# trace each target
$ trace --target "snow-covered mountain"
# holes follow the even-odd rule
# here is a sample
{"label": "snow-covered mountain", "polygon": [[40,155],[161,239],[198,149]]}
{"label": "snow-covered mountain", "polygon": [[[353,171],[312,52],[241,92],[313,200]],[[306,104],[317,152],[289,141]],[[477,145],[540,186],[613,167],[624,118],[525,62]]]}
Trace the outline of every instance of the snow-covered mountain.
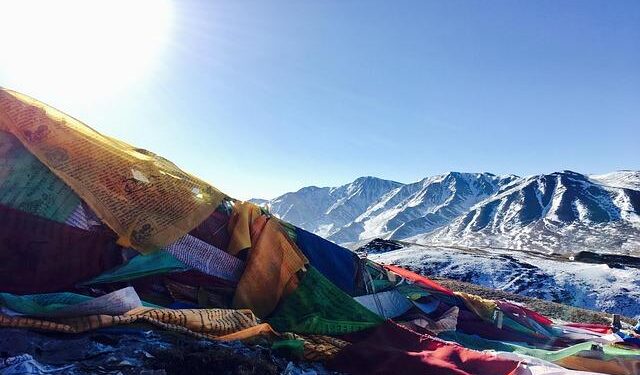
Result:
{"label": "snow-covered mountain", "polygon": [[558,253],[573,253],[584,250],[640,255],[640,191],[627,188],[604,185],[602,179],[595,179],[570,171],[565,171],[519,179],[504,187],[490,198],[484,200],[443,228],[416,236],[412,240],[421,243],[432,243],[500,247]]}
{"label": "snow-covered mountain", "polygon": [[590,179],[604,185],[615,187],[631,189],[636,190],[640,190],[640,171],[623,170],[610,173],[599,175],[591,175]]}
{"label": "snow-covered mountain", "polygon": [[466,173],[452,172],[447,174],[429,177],[417,182],[400,186],[381,197],[378,201],[371,205],[355,220],[331,235],[329,239],[337,242],[344,243],[379,237],[401,239],[429,232],[448,224],[454,219],[464,213],[475,204],[493,194],[503,186],[514,180],[516,176],[498,176],[487,173]]}
{"label": "snow-covered mountain", "polygon": [[464,213],[473,205],[497,192],[501,187],[516,179],[515,175],[502,177],[487,173],[481,174],[451,172],[447,174],[430,177],[414,183],[406,184],[369,177],[360,178],[349,184],[334,188],[307,187],[293,193],[288,193],[271,201],[267,205],[272,213],[286,220],[338,243],[354,242],[375,237],[404,238],[428,232],[447,224],[460,215]]}
{"label": "snow-covered mountain", "polygon": [[640,286],[637,282],[640,278],[640,269],[631,266],[590,263],[571,261],[560,256],[549,256],[532,252],[498,249],[466,249],[459,247],[453,248],[434,246],[410,245],[399,249],[395,246],[386,251],[380,250],[369,254],[369,258],[382,263],[402,265],[420,273],[432,277],[441,277],[468,282],[504,291],[590,309],[634,317],[640,316]]}
{"label": "snow-covered mountain", "polygon": [[419,243],[501,247],[559,253],[565,253],[586,250],[640,255],[640,171],[620,171],[603,175],[589,176],[569,171],[548,174],[520,178],[514,175],[498,176],[488,173],[462,173],[454,172],[426,178],[414,183],[406,184],[370,177],[360,178],[349,184],[338,187],[307,187],[295,192],[285,194],[264,204],[277,216],[338,243],[362,242],[374,238],[408,239]]}
{"label": "snow-covered mountain", "polygon": [[400,183],[373,177],[361,177],[351,183],[337,187],[318,187],[312,186],[303,188],[296,192],[285,194],[270,201],[266,205],[272,213],[285,220],[324,237],[330,238],[344,227],[352,223],[369,207],[390,191],[402,186]]}

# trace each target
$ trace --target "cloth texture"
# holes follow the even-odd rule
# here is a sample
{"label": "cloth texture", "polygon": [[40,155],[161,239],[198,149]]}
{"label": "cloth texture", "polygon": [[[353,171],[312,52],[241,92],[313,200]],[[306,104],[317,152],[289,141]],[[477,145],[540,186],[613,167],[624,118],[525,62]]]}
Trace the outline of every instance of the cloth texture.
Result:
{"label": "cloth texture", "polygon": [[497,307],[496,301],[491,300],[483,298],[479,296],[461,292],[455,292],[456,295],[461,298],[468,310],[472,312],[476,315],[484,320],[489,322],[493,322],[494,318],[494,313]]}
{"label": "cloth texture", "polygon": [[74,210],[69,216],[65,222],[67,224],[81,229],[88,230],[96,230],[105,229],[106,227],[100,220],[94,212],[82,201]]}
{"label": "cloth texture", "polygon": [[25,95],[0,88],[0,130],[8,131],[18,138],[24,146],[82,198],[105,223],[119,235],[119,242],[122,246],[131,247],[143,252],[155,251],[170,244],[193,229],[209,216],[222,201],[225,195],[203,181],[182,171],[169,161],[154,154],[101,134],[75,119]]}
{"label": "cloth texture", "polygon": [[227,252],[232,255],[236,255],[242,250],[251,248],[255,240],[251,236],[251,230],[254,220],[262,215],[261,209],[256,205],[249,202],[236,201],[231,216],[228,222],[228,230],[230,234],[230,238]]}
{"label": "cloth texture", "polygon": [[100,314],[105,315],[120,315],[143,305],[133,287],[128,287],[94,298],[74,293],[56,293],[33,295],[18,296],[6,293],[0,293],[0,304],[18,313],[30,316],[43,317],[71,317]]}
{"label": "cloth texture", "polygon": [[255,241],[249,253],[244,272],[237,286],[233,304],[233,308],[247,308],[252,310],[258,317],[263,318],[269,315],[275,309],[281,298],[294,290],[298,282],[296,273],[305,266],[307,260],[297,247],[288,237],[282,229],[279,223],[275,220],[262,216],[253,223],[251,229],[254,233],[253,237]]}
{"label": "cloth texture", "polygon": [[189,266],[206,274],[235,282],[239,281],[244,269],[244,262],[234,256],[227,253],[210,244],[190,235],[186,235],[167,247],[166,251],[171,254],[179,260]]}
{"label": "cloth texture", "polygon": [[7,358],[0,358],[0,373],[4,375],[38,375],[61,374],[65,374],[74,367],[72,365],[60,366],[57,367],[44,365],[40,363],[29,354],[24,354]]}
{"label": "cloth texture", "polygon": [[78,228],[86,230],[90,230],[91,228],[85,209],[82,203],[79,203],[76,207],[66,219],[65,224]]}
{"label": "cloth texture", "polygon": [[521,354],[509,352],[496,352],[496,355],[504,359],[509,359],[520,363],[514,372],[514,375],[601,375],[601,373],[578,371],[567,369],[547,361]]}
{"label": "cloth texture", "polygon": [[356,276],[358,272],[358,257],[355,253],[300,228],[295,228],[297,245],[307,258],[310,264],[314,267],[338,287],[346,293],[353,296],[356,291]]}
{"label": "cloth texture", "polygon": [[268,336],[275,337],[275,332],[265,323],[259,323],[251,311],[245,310],[211,309],[184,309],[178,310],[141,307],[132,310],[122,315],[91,315],[74,318],[64,318],[51,320],[23,317],[12,317],[0,314],[0,327],[22,328],[69,333],[76,333],[108,327],[138,323],[147,323],[165,329],[188,334],[203,338],[222,340],[240,340],[251,339],[257,336]]}
{"label": "cloth texture", "polygon": [[455,331],[457,327],[457,322],[459,313],[459,309],[457,306],[453,306],[435,321],[427,316],[423,316],[415,319],[410,322],[413,325],[425,330],[430,334],[437,335],[442,332]]}
{"label": "cloth texture", "polygon": [[404,268],[392,265],[384,265],[385,268],[402,277],[412,282],[427,288],[428,290],[435,291],[442,293],[446,295],[453,295],[453,292],[432,280],[408,270],[404,269]]}
{"label": "cloth texture", "polygon": [[229,308],[233,294],[233,289],[220,287],[214,288],[210,288],[199,286],[194,286],[183,284],[169,279],[165,279],[164,284],[168,292],[174,300],[192,303],[201,308]]}
{"label": "cloth texture", "polygon": [[81,283],[84,285],[89,285],[111,283],[132,280],[153,275],[162,274],[173,272],[181,272],[189,270],[191,268],[166,251],[158,251],[150,254],[143,254],[133,257],[127,262],[115,268],[111,269],[88,281]]}
{"label": "cloth texture", "polygon": [[63,182],[23,146],[19,140],[10,133],[0,130],[0,204],[42,217],[63,223],[81,203],[80,198]]}
{"label": "cloth texture", "polygon": [[382,323],[383,319],[370,311],[334,285],[313,267],[309,267],[302,279],[299,286],[294,293],[286,297],[268,321],[277,330],[283,332],[292,332],[304,334],[337,335],[355,332],[375,326]]}
{"label": "cloth texture", "polygon": [[564,326],[584,329],[597,333],[604,334],[608,334],[612,332],[612,329],[610,325],[599,324],[587,323],[565,323]]}
{"label": "cloth texture", "polygon": [[304,352],[303,356],[305,360],[317,362],[320,361],[326,361],[335,356],[342,348],[346,347],[349,343],[338,338],[322,335],[306,335],[301,337],[304,339]]}
{"label": "cloth texture", "polygon": [[374,313],[386,319],[389,318],[394,318],[400,316],[413,307],[413,303],[409,301],[406,297],[394,289],[390,290],[356,297],[353,297],[356,301]]}
{"label": "cloth texture", "polygon": [[[474,313],[460,308],[458,317],[457,330],[467,334],[478,335],[484,338],[493,340],[508,341],[527,343],[531,345],[541,345],[549,343],[549,339],[547,337],[524,333],[516,331],[506,325],[499,329],[493,322],[489,322],[481,318]],[[442,308],[442,303],[439,308]]]}
{"label": "cloth texture", "polygon": [[389,321],[370,331],[358,336],[364,336],[342,350],[329,362],[330,367],[335,370],[357,375],[362,374],[370,375],[379,374],[395,374],[400,372],[404,374],[457,375],[505,375],[510,374],[516,369],[518,362],[502,359],[492,354],[475,351],[425,335],[421,335]]}
{"label": "cloth texture", "polygon": [[208,217],[189,233],[191,235],[199,239],[220,249],[225,250],[229,248],[230,237],[228,228],[230,216],[226,213],[217,210]]}
{"label": "cloth texture", "polygon": [[559,360],[555,363],[557,364],[570,369],[617,375],[634,375],[640,373],[640,359],[625,360],[618,358],[607,360],[596,358],[590,358],[579,356],[571,356]]}
{"label": "cloth texture", "polygon": [[0,268],[0,287],[3,292],[22,294],[54,292],[73,289],[76,283],[92,278],[122,262],[120,247],[116,245],[116,237],[109,231],[87,231],[72,227],[0,205]]}

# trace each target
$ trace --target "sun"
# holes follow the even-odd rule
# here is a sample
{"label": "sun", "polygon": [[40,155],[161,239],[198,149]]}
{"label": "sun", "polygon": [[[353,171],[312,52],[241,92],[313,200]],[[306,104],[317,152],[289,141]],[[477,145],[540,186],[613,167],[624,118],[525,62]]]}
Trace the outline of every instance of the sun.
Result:
{"label": "sun", "polygon": [[153,74],[169,41],[173,18],[172,2],[166,0],[0,0],[0,86],[33,92],[64,90],[65,95],[90,96],[94,99],[98,96],[113,94],[141,81]]}

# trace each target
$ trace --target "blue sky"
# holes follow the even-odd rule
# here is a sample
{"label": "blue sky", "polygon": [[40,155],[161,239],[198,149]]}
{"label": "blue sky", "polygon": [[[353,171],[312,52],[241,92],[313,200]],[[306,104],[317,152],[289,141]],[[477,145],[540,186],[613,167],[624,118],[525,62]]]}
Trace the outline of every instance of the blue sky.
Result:
{"label": "blue sky", "polygon": [[[527,175],[569,169],[591,174],[621,169],[640,169],[640,1],[358,1],[348,0],[320,1],[201,1],[183,0],[170,2],[171,21],[150,66],[137,76],[118,83],[120,72],[110,70],[138,61],[144,49],[108,47],[112,61],[82,74],[52,70],[47,61],[69,58],[49,55],[33,63],[37,70],[79,85],[62,85],[43,80],[26,81],[0,60],[0,84],[33,95],[82,120],[98,130],[161,154],[237,198],[270,197],[308,185],[328,186],[346,183],[363,174],[407,182],[452,170]],[[0,51],[5,57],[23,54],[21,47]],[[142,11],[139,29],[148,24]],[[110,27],[120,27],[116,18]]]}

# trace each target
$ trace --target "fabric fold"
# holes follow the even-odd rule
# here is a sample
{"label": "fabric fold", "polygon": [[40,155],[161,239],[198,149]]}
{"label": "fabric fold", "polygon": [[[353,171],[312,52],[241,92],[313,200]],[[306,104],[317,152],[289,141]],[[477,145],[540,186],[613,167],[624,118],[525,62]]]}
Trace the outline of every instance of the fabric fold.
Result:
{"label": "fabric fold", "polygon": [[24,294],[56,292],[66,290],[72,290],[77,283],[90,279],[120,264],[122,260],[120,247],[116,244],[116,238],[113,233],[104,231],[86,231],[0,205],[0,287],[2,291],[11,293]]}
{"label": "fabric fold", "polygon": [[166,251],[182,262],[195,269],[209,275],[236,282],[240,279],[244,269],[244,262],[234,256],[227,253],[221,250],[216,247],[190,235],[186,235],[167,247]]}
{"label": "fabric fold", "polygon": [[346,293],[353,296],[356,290],[356,279],[358,268],[358,256],[353,252],[324,239],[316,235],[296,227],[296,242],[299,248],[307,258],[310,264],[314,267],[332,282]]}
{"label": "fabric fold", "polygon": [[134,280],[140,278],[160,274],[176,272],[184,272],[191,268],[166,251],[159,251],[147,255],[141,254],[132,258],[127,262],[115,268],[111,269],[88,281],[81,283],[81,285],[90,285],[111,283]]}
{"label": "fabric fold", "polygon": [[285,298],[268,320],[270,324],[278,330],[284,332],[292,332],[304,334],[337,335],[360,331],[381,324],[383,319],[360,304],[348,295],[335,286],[313,267],[309,267],[302,279],[298,288],[290,295]]}
{"label": "fabric fold", "polygon": [[303,268],[308,261],[291,241],[282,229],[277,221],[268,219],[249,252],[244,272],[237,286],[233,302],[234,308],[247,308],[252,310],[258,317],[263,318],[269,315],[275,308],[283,296],[292,292],[298,284],[296,273]]}
{"label": "fabric fold", "polygon": [[354,297],[355,300],[372,312],[386,319],[389,318],[394,318],[400,316],[413,307],[413,304],[404,296],[393,288],[392,290]]}
{"label": "fabric fold", "polygon": [[392,374],[401,372],[406,374],[457,375],[475,375],[479,374],[494,375],[510,375],[518,367],[518,362],[501,358],[493,354],[486,353],[469,350],[457,345],[443,341],[431,336],[418,334],[392,322],[388,321],[370,332],[364,333],[352,344],[340,351],[334,358],[329,361],[330,368],[335,370],[357,375]]}
{"label": "fabric fold", "polygon": [[12,317],[0,314],[0,327],[22,328],[67,333],[78,333],[103,328],[138,323],[147,323],[167,330],[179,332],[202,338],[228,341],[252,339],[258,337],[278,337],[268,324],[259,323],[251,311],[247,310],[207,309],[183,309],[179,310],[139,307],[121,315],[93,315],[71,318],[43,319],[23,317]]}
{"label": "fabric fold", "polygon": [[196,227],[212,213],[225,196],[210,185],[182,171],[169,161],[150,152],[100,134],[79,121],[47,105],[25,95],[0,88],[0,130],[9,131],[21,141],[24,146],[82,198],[103,221],[119,235],[119,244],[145,252],[155,251],[170,244]]}
{"label": "fabric fold", "polygon": [[454,294],[452,291],[446,288],[434,281],[429,279],[428,278],[398,266],[390,265],[384,265],[384,269],[385,268],[402,277],[412,282],[422,286],[426,288],[431,291],[436,291],[442,293],[446,295],[453,296]]}
{"label": "fabric fold", "polygon": [[6,293],[0,293],[0,303],[14,311],[28,316],[39,317],[77,317],[87,315],[119,315],[142,306],[140,299],[135,291],[133,287],[128,287],[95,298],[73,293],[58,293],[34,295],[18,296]]}
{"label": "fabric fold", "polygon": [[64,223],[81,203],[80,199],[71,188],[70,188],[54,174],[22,145],[20,141],[11,133],[0,130],[0,204],[48,219]]}
{"label": "fabric fold", "polygon": [[249,202],[244,202],[238,201],[234,203],[232,214],[228,222],[228,230],[230,234],[230,238],[227,250],[231,255],[236,255],[242,250],[251,248],[253,241],[251,235],[251,230],[254,220],[262,215],[261,209],[257,206]]}

